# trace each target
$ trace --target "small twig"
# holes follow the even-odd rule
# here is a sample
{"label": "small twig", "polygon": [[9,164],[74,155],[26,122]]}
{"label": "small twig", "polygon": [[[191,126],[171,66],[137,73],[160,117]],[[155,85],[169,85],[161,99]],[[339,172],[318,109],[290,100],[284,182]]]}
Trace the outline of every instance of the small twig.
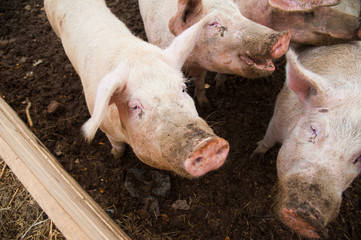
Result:
{"label": "small twig", "polygon": [[5,208],[0,208],[0,212],[3,211],[8,211],[12,209],[11,207],[7,207]]}
{"label": "small twig", "polygon": [[7,206],[9,207],[14,199],[20,188],[21,187],[18,187],[12,197],[10,201]]}
{"label": "small twig", "polygon": [[0,182],[5,172],[5,170],[7,166],[7,165],[4,161],[4,165],[0,174]]}
{"label": "small twig", "polygon": [[30,127],[34,126],[33,125],[33,123],[30,115],[30,111],[31,103],[27,97],[25,101],[27,103],[26,110],[25,110],[28,122]]}
{"label": "small twig", "polygon": [[[43,214],[43,210],[40,215],[38,217],[34,222],[28,229],[21,237],[21,239],[25,239],[24,238],[26,235],[31,229],[32,228],[37,225],[38,225],[37,222]],[[47,220],[40,222],[41,223],[46,221]]]}
{"label": "small twig", "polygon": [[50,227],[48,239],[51,240],[52,238],[53,232],[52,231],[53,227],[53,223],[50,219]]}

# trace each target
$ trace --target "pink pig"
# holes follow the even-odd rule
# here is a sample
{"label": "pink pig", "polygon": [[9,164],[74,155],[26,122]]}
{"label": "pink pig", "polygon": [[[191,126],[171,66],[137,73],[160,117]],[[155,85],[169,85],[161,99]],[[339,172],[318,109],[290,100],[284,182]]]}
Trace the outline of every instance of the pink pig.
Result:
{"label": "pink pig", "polygon": [[326,225],[337,216],[340,206],[343,192],[359,174],[361,169],[361,113],[360,109],[361,97],[361,42],[353,42],[336,45],[317,47],[300,47],[287,53],[287,80],[277,98],[275,109],[264,139],[258,143],[258,147],[254,150],[254,155],[258,154],[262,155],[277,142],[283,143],[277,158],[277,169],[280,189],[279,196],[278,213],[285,224],[302,235],[311,238],[327,237]]}
{"label": "pink pig", "polygon": [[191,178],[198,177],[221,166],[226,159],[229,149],[229,145],[227,141],[215,135],[205,121],[199,117],[192,99],[186,92],[184,80],[181,70],[182,65],[193,48],[203,27],[214,15],[205,16],[196,24],[179,35],[167,48],[163,50],[134,36],[121,21],[115,17],[107,7],[104,0],[45,0],[45,11],[54,30],[61,39],[65,51],[81,79],[88,108],[92,116],[83,127],[84,133],[87,139],[91,140],[99,127],[105,133],[112,145],[112,153],[117,157],[122,156],[126,142],[130,145],[137,156],[145,163],[153,167],[172,171],[184,177]]}

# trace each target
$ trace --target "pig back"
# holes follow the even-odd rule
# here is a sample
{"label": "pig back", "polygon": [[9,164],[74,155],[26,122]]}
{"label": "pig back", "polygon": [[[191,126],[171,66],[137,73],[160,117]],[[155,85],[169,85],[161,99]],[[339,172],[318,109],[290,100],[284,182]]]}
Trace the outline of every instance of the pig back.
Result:
{"label": "pig back", "polygon": [[138,0],[140,11],[144,24],[145,31],[149,42],[153,44],[162,48],[166,47],[171,43],[175,36],[170,32],[168,24],[171,17],[175,15],[178,9],[178,0]]}
{"label": "pig back", "polygon": [[336,87],[347,85],[359,85],[361,82],[361,41],[356,41],[352,42],[327,46],[312,47],[308,46],[301,46],[296,49],[300,63],[307,69],[327,79],[329,83]]}

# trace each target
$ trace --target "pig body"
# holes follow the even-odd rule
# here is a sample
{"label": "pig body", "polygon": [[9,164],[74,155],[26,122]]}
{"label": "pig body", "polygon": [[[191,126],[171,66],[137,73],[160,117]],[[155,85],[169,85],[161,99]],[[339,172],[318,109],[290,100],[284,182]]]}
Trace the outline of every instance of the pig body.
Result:
{"label": "pig body", "polygon": [[327,236],[326,225],[337,216],[340,207],[342,193],[360,172],[361,168],[361,113],[360,109],[361,95],[361,46],[360,41],[342,44],[317,47],[299,47],[296,51],[290,50],[287,54],[287,80],[277,99],[274,113],[263,140],[259,142],[254,154],[263,154],[277,142],[283,143],[277,158],[277,168],[280,190],[278,211],[284,223],[306,237],[315,238]]}
{"label": "pig body", "polygon": [[228,153],[229,145],[225,140],[216,136],[208,125],[197,114],[193,100],[186,92],[181,66],[192,49],[204,24],[209,20],[210,16],[205,17],[196,25],[185,32],[174,40],[167,49],[163,50],[132,35],[125,25],[114,16],[106,6],[104,0],[45,0],[45,9],[49,20],[56,34],[60,37],[66,53],[81,79],[88,108],[92,116],[83,127],[84,133],[87,139],[92,140],[99,126],[106,135],[113,146],[112,153],[119,158],[124,152],[125,143],[129,144],[140,160],[149,165],[161,169],[170,170],[182,176],[190,178],[200,176],[222,165]]}
{"label": "pig body", "polygon": [[195,96],[200,104],[207,102],[204,87],[205,76],[207,71],[211,71],[228,74],[234,74],[245,77],[252,78],[256,78],[270,75],[275,69],[272,60],[280,57],[287,51],[290,39],[289,32],[279,33],[261,25],[251,21],[241,15],[233,0],[143,0],[139,0],[139,5],[146,32],[149,42],[157,45],[163,48],[167,47],[176,36],[207,14],[213,11],[217,12],[208,25],[204,28],[196,45],[192,52],[187,59],[183,69],[195,79]]}
{"label": "pig body", "polygon": [[251,20],[278,31],[290,30],[292,41],[298,43],[316,45],[326,45],[339,43],[354,40],[359,40],[361,36],[359,15],[360,15],[360,0],[316,0],[306,1],[284,0],[235,0],[242,14]]}

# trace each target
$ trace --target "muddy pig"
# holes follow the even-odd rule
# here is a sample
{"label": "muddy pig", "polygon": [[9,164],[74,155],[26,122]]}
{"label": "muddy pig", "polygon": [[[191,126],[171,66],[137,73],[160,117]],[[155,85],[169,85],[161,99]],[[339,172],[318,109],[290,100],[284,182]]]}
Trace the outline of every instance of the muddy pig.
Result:
{"label": "muddy pig", "polygon": [[139,5],[147,36],[150,42],[164,48],[168,46],[173,39],[204,16],[212,11],[216,10],[217,14],[213,17],[211,21],[204,29],[194,49],[185,63],[184,69],[189,75],[195,79],[195,96],[201,105],[208,102],[205,93],[204,84],[206,72],[211,71],[228,74],[234,74],[249,78],[256,78],[270,75],[276,69],[272,61],[284,55],[288,48],[290,37],[290,33],[286,31],[281,33],[272,30],[249,20],[242,15],[233,0],[139,0]]}
{"label": "muddy pig", "polygon": [[124,153],[125,143],[129,144],[140,160],[153,167],[173,171],[182,176],[191,178],[200,176],[221,166],[226,159],[229,149],[229,145],[227,141],[215,135],[211,128],[198,115],[192,98],[187,94],[181,68],[188,55],[192,50],[203,27],[214,16],[210,15],[203,18],[196,24],[179,35],[167,48],[163,50],[134,36],[121,21],[112,14],[103,0],[45,0],[45,11],[54,30],[60,38],[66,53],[81,79],[88,108],[92,116],[83,127],[84,134],[88,140],[92,139],[99,127],[107,136],[113,147],[112,152],[118,158]]}
{"label": "muddy pig", "polygon": [[326,225],[337,216],[340,207],[342,193],[351,183],[361,170],[361,113],[360,109],[361,95],[361,42],[351,42],[342,44],[316,47],[300,47],[287,53],[287,80],[277,98],[274,113],[263,140],[259,142],[253,155],[262,155],[278,142],[282,143],[277,160],[277,170],[280,188],[278,213],[285,224],[302,235],[311,238],[327,237]]}
{"label": "muddy pig", "polygon": [[360,23],[360,0],[312,0],[308,1],[282,0],[235,0],[242,14],[251,20],[278,31],[291,30],[292,41],[299,43],[317,45],[326,45],[339,43],[354,40],[358,40],[361,38]]}

